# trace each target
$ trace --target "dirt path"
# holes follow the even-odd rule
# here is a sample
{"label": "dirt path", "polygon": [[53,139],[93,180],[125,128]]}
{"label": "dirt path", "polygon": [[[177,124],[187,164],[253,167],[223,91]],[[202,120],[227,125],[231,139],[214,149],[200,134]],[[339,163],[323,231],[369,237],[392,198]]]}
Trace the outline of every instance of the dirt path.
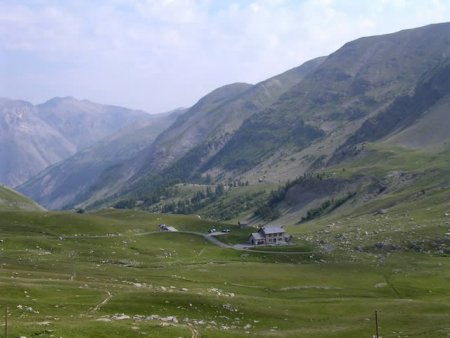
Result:
{"label": "dirt path", "polygon": [[105,305],[111,300],[112,296],[112,295],[109,290],[105,290],[105,291],[107,295],[105,299],[101,302],[96,305],[96,306],[89,310],[89,312],[94,313],[98,311],[101,307]]}

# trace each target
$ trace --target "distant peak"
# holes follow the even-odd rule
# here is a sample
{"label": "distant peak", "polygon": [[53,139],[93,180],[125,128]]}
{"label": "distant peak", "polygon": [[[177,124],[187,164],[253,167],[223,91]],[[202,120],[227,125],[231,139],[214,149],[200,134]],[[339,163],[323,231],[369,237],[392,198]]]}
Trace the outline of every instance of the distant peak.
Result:
{"label": "distant peak", "polygon": [[52,104],[64,102],[71,101],[78,101],[76,102],[80,101],[71,96],[67,96],[63,97],[55,97],[50,99],[43,104]]}

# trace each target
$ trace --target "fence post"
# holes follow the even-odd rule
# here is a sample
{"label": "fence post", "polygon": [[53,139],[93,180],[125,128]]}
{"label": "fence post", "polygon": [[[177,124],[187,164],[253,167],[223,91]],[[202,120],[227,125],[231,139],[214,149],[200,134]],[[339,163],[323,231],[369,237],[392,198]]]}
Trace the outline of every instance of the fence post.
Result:
{"label": "fence post", "polygon": [[375,317],[376,333],[376,338],[379,338],[379,333],[378,318],[378,313],[379,312],[375,311]]}
{"label": "fence post", "polygon": [[8,306],[5,306],[5,332],[4,330],[5,334],[5,338],[9,337],[8,336]]}

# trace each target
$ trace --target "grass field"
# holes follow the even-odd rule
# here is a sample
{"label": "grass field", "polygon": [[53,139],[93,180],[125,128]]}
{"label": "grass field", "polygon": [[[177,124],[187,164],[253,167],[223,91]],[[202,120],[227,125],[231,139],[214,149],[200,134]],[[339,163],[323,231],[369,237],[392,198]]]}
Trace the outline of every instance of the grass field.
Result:
{"label": "grass field", "polygon": [[[379,252],[368,250],[359,252],[333,242],[337,249],[330,254],[314,241],[306,241],[311,254],[279,254],[244,251],[220,248],[193,234],[158,232],[158,224],[165,223],[181,230],[205,232],[216,224],[190,216],[155,215],[134,211],[105,210],[88,214],[4,211],[0,213],[0,306],[8,308],[8,337],[281,337],[370,337],[375,333],[374,310],[379,311],[380,329],[382,337],[450,337],[450,260],[446,254],[406,251]],[[297,237],[322,236],[330,243],[337,233],[324,232],[329,228],[319,224],[290,229]],[[0,335],[4,338],[4,320],[1,316]]]}

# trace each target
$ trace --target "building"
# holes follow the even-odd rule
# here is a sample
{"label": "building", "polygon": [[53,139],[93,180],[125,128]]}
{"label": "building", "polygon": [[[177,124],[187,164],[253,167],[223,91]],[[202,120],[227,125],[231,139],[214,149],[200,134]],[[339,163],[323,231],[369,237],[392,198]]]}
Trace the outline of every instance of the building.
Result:
{"label": "building", "polygon": [[161,231],[176,232],[177,230],[177,229],[171,226],[167,226],[166,224],[160,224],[159,227]]}
{"label": "building", "polygon": [[286,244],[291,240],[292,236],[287,233],[284,229],[282,225],[267,225],[260,228],[257,233],[252,233],[249,238],[248,242],[253,245],[267,245]]}
{"label": "building", "polygon": [[248,223],[247,221],[240,221],[242,220],[238,221],[238,226],[242,229],[247,228],[249,224]]}

